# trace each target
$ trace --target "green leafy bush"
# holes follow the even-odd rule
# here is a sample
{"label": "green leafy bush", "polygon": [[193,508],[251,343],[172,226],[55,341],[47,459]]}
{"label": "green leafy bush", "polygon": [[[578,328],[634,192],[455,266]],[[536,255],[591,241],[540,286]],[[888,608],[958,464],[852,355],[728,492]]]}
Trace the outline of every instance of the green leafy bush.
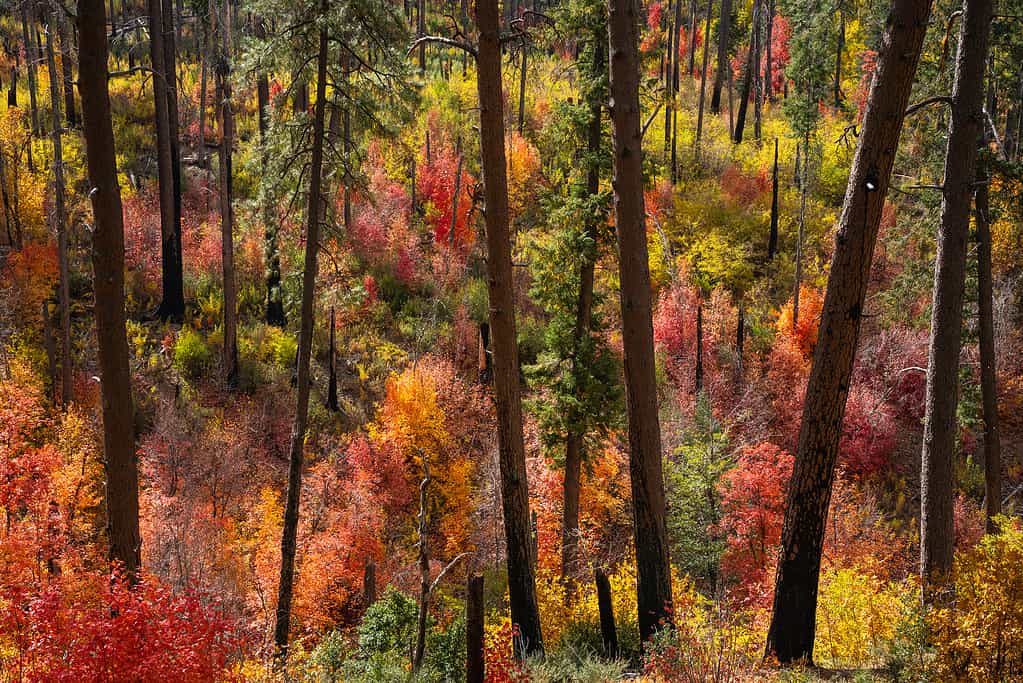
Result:
{"label": "green leafy bush", "polygon": [[213,354],[208,344],[200,333],[189,327],[183,327],[178,334],[174,348],[174,367],[180,372],[190,377],[195,378],[199,376],[212,364]]}

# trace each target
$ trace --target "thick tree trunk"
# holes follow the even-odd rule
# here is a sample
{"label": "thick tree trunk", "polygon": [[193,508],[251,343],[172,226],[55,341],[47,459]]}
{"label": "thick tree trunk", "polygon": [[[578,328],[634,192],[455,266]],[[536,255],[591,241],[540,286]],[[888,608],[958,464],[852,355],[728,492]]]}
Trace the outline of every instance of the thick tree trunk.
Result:
{"label": "thick tree trunk", "polygon": [[613,603],[610,583],[605,573],[599,568],[594,570],[594,575],[597,592],[599,616],[604,655],[609,661],[618,658],[618,640],[613,607]]}
{"label": "thick tree trunk", "polygon": [[124,232],[108,91],[107,44],[105,12],[102,0],[79,0],[77,10],[80,53],[79,89],[82,102],[86,151],[94,225],[92,233],[96,320],[102,403],[106,484],[107,529],[111,559],[122,564],[129,577],[134,577],[140,565],[140,546],[138,504],[138,475],[135,457],[134,426],[124,307]]}
{"label": "thick tree trunk", "polygon": [[544,652],[536,597],[534,569],[530,538],[528,491],[523,437],[518,355],[514,303],[514,284],[511,255],[504,132],[499,15],[497,0],[477,0],[475,5],[476,21],[479,36],[477,81],[480,112],[480,144],[485,187],[487,258],[495,395],[498,423],[498,437],[511,617],[513,624],[517,624],[521,635],[514,645],[518,656]]}
{"label": "thick tree trunk", "polygon": [[720,111],[722,90],[728,80],[728,72],[730,68],[728,57],[729,37],[731,29],[731,0],[721,0],[721,14],[718,26],[718,44],[717,49],[716,72],[710,106],[711,112],[717,115]]}
{"label": "thick tree trunk", "polygon": [[1001,513],[1001,448],[998,412],[997,372],[995,348],[989,194],[988,184],[990,180],[985,160],[979,159],[977,165],[977,188],[975,197],[977,249],[980,369],[984,428],[985,498],[987,529],[989,533],[996,531],[992,519]]}
{"label": "thick tree trunk", "polygon": [[913,82],[931,8],[931,0],[894,0],[885,30],[838,227],[821,321],[807,388],[794,468],[789,488],[778,564],[773,610],[766,651],[782,662],[812,660],[821,554],[842,425],[875,243],[910,90]]}
{"label": "thick tree trunk", "polygon": [[219,153],[219,180],[224,310],[224,335],[223,362],[225,385],[230,389],[237,388],[238,380],[237,316],[237,300],[234,261],[233,236],[233,175],[232,152],[234,137],[234,120],[232,102],[231,73],[230,61],[231,31],[230,15],[225,3],[219,24],[220,36],[217,64],[217,96],[221,134]]}
{"label": "thick tree trunk", "polygon": [[166,65],[166,51],[163,43],[165,35],[160,0],[148,0],[151,63],[153,71],[152,79],[154,100],[158,180],[161,223],[163,299],[157,311],[158,317],[175,321],[183,319],[184,308],[182,272],[180,266],[180,225],[175,208],[177,202],[173,153],[172,148],[168,89],[173,76]]}
{"label": "thick tree trunk", "polygon": [[645,641],[664,623],[672,618],[672,594],[666,529],[660,434],[653,346],[652,311],[643,196],[641,118],[639,103],[638,8],[636,0],[609,0],[610,92],[614,149],[614,198],[620,259],[620,289],[629,439],[637,576],[638,623],[641,639]]}
{"label": "thick tree trunk", "polygon": [[977,143],[983,132],[983,86],[992,11],[992,0],[964,0],[944,171],[942,216],[939,228],[928,363],[924,435],[921,466],[921,573],[925,599],[936,599],[951,577],[954,536],[953,520],[954,488],[953,458],[958,427],[957,417],[959,360],[961,349],[962,312],[965,284],[966,258],[971,208],[976,172]]}
{"label": "thick tree trunk", "polygon": [[[310,364],[314,318],[315,289],[322,196],[322,179],[328,48],[327,28],[322,27],[319,34],[319,49],[317,61],[317,78],[312,137],[312,151],[309,174],[310,179],[306,217],[307,223],[297,371],[297,404],[291,437],[287,496],[282,531],[280,576],[274,633],[276,651],[275,658],[280,666],[287,656],[291,614],[298,520],[310,386]],[[321,0],[321,13],[326,14],[327,0]]]}
{"label": "thick tree trunk", "polygon": [[59,7],[51,6],[51,24],[46,33],[46,55],[49,74],[51,103],[54,186],[54,204],[53,219],[58,242],[59,278],[59,302],[61,326],[61,403],[67,407],[73,400],[73,364],[71,338],[70,285],[69,261],[62,144],[61,101],[53,37],[53,28],[61,20]]}
{"label": "thick tree trunk", "polygon": [[751,93],[753,89],[753,82],[756,77],[754,60],[756,52],[757,35],[759,30],[759,12],[760,0],[754,0],[751,24],[750,41],[745,70],[740,93],[738,109],[733,135],[733,139],[736,144],[742,143],[743,138],[747,109]]}

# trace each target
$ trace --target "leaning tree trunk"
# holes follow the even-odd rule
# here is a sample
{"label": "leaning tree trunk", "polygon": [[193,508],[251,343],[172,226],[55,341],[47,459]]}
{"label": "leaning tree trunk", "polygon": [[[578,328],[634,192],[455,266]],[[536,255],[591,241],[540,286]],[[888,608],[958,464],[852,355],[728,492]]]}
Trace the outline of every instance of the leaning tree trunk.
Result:
{"label": "leaning tree trunk", "polygon": [[223,364],[225,385],[230,389],[237,388],[239,365],[237,342],[237,300],[234,261],[233,236],[233,175],[232,152],[235,125],[232,104],[232,91],[230,77],[230,56],[231,34],[230,12],[227,11],[225,1],[219,26],[220,36],[220,46],[216,65],[217,93],[221,139],[219,154],[219,183],[222,253],[223,293],[224,303],[224,333]]}
{"label": "leaning tree trunk", "polygon": [[477,0],[475,10],[479,35],[477,84],[480,112],[480,142],[485,191],[488,286],[490,306],[489,324],[492,335],[495,399],[498,422],[498,438],[511,616],[512,622],[518,625],[520,637],[514,645],[518,656],[544,652],[536,597],[533,554],[531,549],[529,505],[523,434],[514,302],[514,288],[509,231],[509,219],[504,131],[499,14],[497,0]]}
{"label": "leaning tree trunk", "polygon": [[[562,546],[562,577],[569,577],[576,568],[577,560],[582,458],[584,433],[570,424],[566,438],[565,469],[563,493]],[[595,263],[597,256],[597,241],[599,237],[599,221],[591,218],[586,225],[588,245],[581,259],[579,290],[574,338],[577,344],[588,342],[591,330]],[[586,196],[592,198],[598,194],[600,176],[597,158],[600,152],[601,134],[602,102],[606,97],[605,87],[597,86],[588,94],[590,103],[590,117],[587,127],[587,157],[589,165],[586,182]],[[595,36],[590,74],[599,82],[599,78],[606,68],[602,36]],[[573,372],[577,369],[573,358]]]}
{"label": "leaning tree trunk", "polygon": [[985,492],[986,526],[989,533],[997,531],[992,519],[1001,513],[1001,449],[998,410],[997,374],[995,351],[990,216],[988,183],[990,182],[986,161],[982,158],[977,163],[977,187],[975,198],[979,325],[979,341],[984,434]]}
{"label": "leaning tree trunk", "polygon": [[91,201],[94,219],[92,236],[97,337],[100,370],[104,439],[105,496],[110,559],[122,564],[129,577],[134,578],[140,565],[140,545],[138,503],[138,476],[135,455],[131,385],[125,324],[124,295],[124,231],[108,91],[106,18],[102,0],[79,0],[77,10],[80,53],[79,91],[81,96]]}
{"label": "leaning tree trunk", "polygon": [[754,0],[753,10],[751,22],[750,42],[740,94],[739,103],[733,135],[733,140],[737,144],[742,142],[749,99],[753,86],[753,80],[756,76],[754,72],[754,58],[759,28],[759,14],[760,0]]}
{"label": "leaning tree trunk", "polygon": [[[280,576],[274,633],[277,663],[282,665],[287,656],[290,626],[298,520],[310,386],[310,363],[314,318],[314,294],[316,277],[322,196],[322,179],[328,48],[327,27],[321,27],[319,34],[319,49],[317,61],[317,79],[312,138],[312,150],[309,174],[310,180],[306,216],[307,223],[297,371],[297,404],[290,445],[288,488],[282,531]],[[321,13],[326,14],[327,0],[321,0]]]}
{"label": "leaning tree trunk", "polygon": [[983,131],[983,84],[992,11],[992,0],[964,0],[945,162],[941,222],[939,227],[928,363],[924,433],[921,467],[921,548],[920,567],[925,599],[936,599],[951,578],[954,535],[953,510],[954,504],[953,457],[958,430],[957,395],[967,248],[971,208],[976,172],[977,142]]}
{"label": "leaning tree trunk", "polygon": [[706,90],[710,27],[713,13],[713,0],[708,0],[707,5],[707,13],[705,24],[701,69],[700,85],[698,105],[698,114],[696,134],[695,140],[697,155],[699,155],[703,126]]}
{"label": "leaning tree trunk", "polygon": [[914,79],[931,7],[931,0],[894,0],[882,42],[839,222],[816,345],[807,388],[794,468],[789,488],[778,565],[772,617],[766,651],[781,661],[812,660],[820,562],[843,418],[853,366],[873,252],[910,90]]}
{"label": "leaning tree trunk", "polygon": [[716,72],[710,106],[711,112],[717,115],[720,111],[722,90],[728,79],[727,75],[730,68],[728,60],[728,44],[731,27],[731,0],[721,0],[721,13],[718,26],[718,38]]}
{"label": "leaning tree trunk", "polygon": [[620,291],[630,454],[630,465],[637,572],[637,602],[640,637],[645,642],[663,624],[672,619],[672,595],[669,556],[666,534],[665,505],[653,343],[652,310],[643,195],[641,117],[639,104],[638,5],[637,0],[609,0],[610,92],[614,149],[614,172],[613,183],[620,261]]}
{"label": "leaning tree trunk", "polygon": [[51,136],[53,148],[54,192],[54,220],[58,242],[59,276],[59,300],[61,327],[61,403],[66,406],[73,401],[73,370],[71,336],[70,285],[68,242],[66,223],[65,190],[63,167],[61,109],[61,99],[54,51],[53,26],[61,20],[59,7],[51,6],[51,27],[46,32],[46,54],[50,85],[52,125]]}

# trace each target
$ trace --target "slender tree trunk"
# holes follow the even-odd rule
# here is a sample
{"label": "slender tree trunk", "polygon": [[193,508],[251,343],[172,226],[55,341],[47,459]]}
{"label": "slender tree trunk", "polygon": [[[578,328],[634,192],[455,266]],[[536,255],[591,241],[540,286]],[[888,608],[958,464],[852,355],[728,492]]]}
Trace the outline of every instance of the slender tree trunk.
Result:
{"label": "slender tree trunk", "polygon": [[30,8],[34,8],[34,2],[23,1],[22,6],[22,28],[25,51],[25,58],[28,76],[29,86],[30,116],[32,136],[39,137],[42,133],[37,97],[37,65],[39,58],[32,35],[35,17],[30,13]]}
{"label": "slender tree trunk", "polygon": [[101,385],[106,483],[105,491],[110,559],[122,564],[129,577],[134,577],[140,565],[140,545],[138,505],[138,475],[135,457],[134,426],[124,307],[124,232],[108,91],[106,18],[102,0],[79,0],[77,7],[80,54],[79,88],[84,122],[84,133],[94,224],[92,232],[96,322]]}
{"label": "slender tree trunk", "polygon": [[701,291],[697,302],[696,319],[696,359],[694,377],[695,392],[698,396],[703,390],[704,386],[704,367],[703,363],[704,349],[703,318],[703,294]]}
{"label": "slender tree trunk", "polygon": [[775,18],[775,0],[769,0],[766,26],[765,33],[765,57],[764,74],[762,80],[762,87],[763,97],[772,102],[774,101],[773,70],[773,26]]}
{"label": "slender tree trunk", "polygon": [[53,336],[52,323],[48,300],[43,300],[41,308],[41,315],[43,323],[43,336],[44,348],[47,359],[47,365],[49,382],[48,395],[54,404],[59,404],[58,388],[59,382],[57,375],[57,366],[55,342]]}
{"label": "slender tree trunk", "polygon": [[[763,49],[763,24],[762,9],[757,14],[758,21],[755,33],[753,67],[754,133],[754,138],[760,145],[762,121],[762,107],[764,95],[764,80],[761,73],[761,56]],[[756,0],[758,5],[762,5],[765,0]]]}
{"label": "slender tree trunk", "polygon": [[60,9],[54,5],[50,9],[51,22],[46,33],[46,55],[49,74],[51,103],[54,186],[54,208],[53,219],[58,241],[59,279],[59,300],[61,327],[61,403],[67,407],[73,400],[73,365],[71,337],[70,286],[69,260],[63,165],[60,87],[55,57],[53,35],[56,24],[61,21]]}
{"label": "slender tree trunk", "polygon": [[423,459],[424,477],[420,485],[420,509],[418,517],[418,530],[419,534],[418,553],[418,563],[420,575],[420,589],[415,648],[411,663],[413,672],[418,673],[421,669],[425,653],[426,636],[430,587],[430,560],[428,544],[427,507],[427,491],[430,481],[429,466],[425,455]]}
{"label": "slender tree trunk", "polygon": [[835,66],[833,87],[834,105],[836,109],[842,107],[842,94],[841,90],[842,70],[842,58],[845,46],[845,14],[840,5],[838,9],[839,21]]}
{"label": "slender tree trunk", "polygon": [[708,60],[710,27],[713,13],[713,0],[708,0],[707,5],[707,12],[705,24],[701,70],[699,99],[698,106],[698,116],[696,134],[696,145],[697,155],[699,155],[700,145],[701,141],[704,115]]}
{"label": "slender tree trunk", "polygon": [[744,303],[741,299],[738,304],[738,309],[736,329],[736,341],[735,345],[736,351],[736,358],[737,376],[740,382],[743,380],[744,370],[745,317]]}
{"label": "slender tree trunk", "polygon": [[872,257],[903,120],[929,18],[932,0],[894,0],[885,30],[840,217],[816,345],[807,388],[795,462],[787,497],[772,616],[766,651],[784,663],[812,659],[816,620],[817,590],[825,528],[846,401],[849,388]]}
{"label": "slender tree trunk", "polygon": [[953,457],[958,426],[957,417],[959,360],[961,349],[962,313],[970,216],[976,171],[977,142],[983,132],[983,86],[992,11],[992,0],[964,0],[945,162],[942,218],[939,228],[928,364],[924,435],[921,468],[921,572],[925,599],[936,600],[951,578],[954,537],[953,519],[954,491]]}
{"label": "slender tree trunk", "polygon": [[484,683],[485,670],[484,613],[484,578],[481,574],[471,575],[468,581],[466,597],[466,683]]}
{"label": "slender tree trunk", "polygon": [[[562,543],[561,572],[563,578],[571,577],[578,568],[578,538],[584,432],[574,427],[574,420],[566,434],[563,494]],[[595,218],[586,223],[588,246],[581,260],[579,290],[574,335],[577,352],[572,361],[572,372],[576,371],[575,359],[582,344],[589,343],[592,315],[595,265],[600,226]],[[599,191],[600,171],[597,159],[600,153],[601,137],[602,103],[607,97],[606,89],[601,85],[586,93],[590,106],[586,145],[588,164],[585,193],[587,197],[595,197]],[[607,67],[604,53],[603,32],[594,37],[591,71],[592,82],[597,83]],[[566,591],[566,600],[572,600],[571,596]]]}
{"label": "slender tree trunk", "polygon": [[518,116],[517,129],[520,136],[523,134],[525,117],[525,98],[527,74],[527,56],[528,50],[525,44],[522,47],[521,65],[518,104]]}
{"label": "slender tree trunk", "polygon": [[342,112],[342,142],[344,163],[345,167],[343,177],[343,225],[346,232],[350,231],[352,218],[350,185],[351,181],[350,165],[351,161],[351,112],[348,102],[350,98],[348,91],[350,84],[350,73],[347,52],[342,55],[342,66],[345,84],[346,102]]}
{"label": "slender tree trunk", "polygon": [[620,262],[622,326],[630,453],[630,464],[637,570],[637,600],[640,637],[644,642],[664,623],[671,620],[672,604],[669,552],[667,543],[660,435],[653,346],[652,313],[642,180],[641,114],[639,104],[638,8],[636,0],[608,0],[609,16],[610,91],[614,150],[614,174],[613,183]]}
{"label": "slender tree trunk", "polygon": [[729,37],[731,29],[731,0],[721,0],[721,13],[718,28],[718,37],[716,71],[710,106],[711,112],[717,115],[720,111],[721,103],[721,92],[728,79],[727,74],[730,70],[728,57]]}
{"label": "slender tree trunk", "polygon": [[772,199],[770,219],[770,228],[767,255],[768,262],[772,261],[776,253],[778,244],[779,198],[779,180],[778,157],[778,139],[775,137],[774,152],[774,160],[772,170]]}
{"label": "slender tree trunk", "polygon": [[198,147],[197,154],[199,167],[205,171],[207,168],[207,157],[205,131],[206,126],[207,106],[208,74],[208,62],[207,55],[210,51],[207,44],[206,49],[202,50],[200,56],[200,79],[199,98]]}
{"label": "slender tree trunk", "polygon": [[329,410],[336,413],[340,410],[338,397],[337,382],[336,341],[336,331],[335,310],[332,306],[330,314],[328,338],[329,336],[328,360],[328,388],[326,405]]}
{"label": "slender tree trunk", "polygon": [[224,311],[224,333],[223,364],[226,387],[236,389],[238,382],[237,313],[237,300],[234,261],[233,234],[234,217],[233,210],[233,175],[232,152],[234,137],[234,123],[231,81],[231,31],[230,14],[224,2],[220,24],[220,45],[217,62],[217,95],[221,134],[219,154],[219,184],[221,228]]}
{"label": "slender tree trunk", "polygon": [[988,183],[990,179],[985,160],[980,159],[977,165],[977,177],[978,183],[975,197],[977,244],[979,335],[981,381],[984,427],[985,497],[987,528],[988,533],[997,531],[992,519],[1001,513],[1001,450],[998,408],[997,374],[995,348],[989,194]]}
{"label": "slender tree trunk", "polygon": [[736,144],[742,143],[747,109],[753,85],[753,81],[756,76],[754,72],[755,65],[754,60],[756,49],[757,36],[759,29],[759,12],[760,0],[754,0],[751,27],[749,50],[740,95],[737,116],[733,133],[733,139]]}
{"label": "slender tree trunk", "polygon": [[[275,659],[282,665],[287,656],[290,626],[296,544],[310,387],[310,363],[314,318],[315,289],[322,196],[322,177],[328,49],[328,34],[325,26],[320,29],[312,140],[312,152],[307,210],[306,243],[297,370],[297,404],[290,446],[290,459],[286,505],[283,522],[281,546],[281,566],[274,634],[276,650]],[[327,0],[321,0],[320,11],[324,15],[327,10]]]}
{"label": "slender tree trunk", "polygon": [[809,156],[809,136],[805,134],[803,142],[803,159],[800,168],[799,184],[800,188],[800,203],[795,261],[795,277],[793,293],[793,314],[792,319],[793,329],[798,325],[802,277],[803,252],[805,236],[805,226],[808,178]]}
{"label": "slender tree trunk", "polygon": [[[279,229],[271,201],[264,199],[262,208],[264,227],[264,254],[266,266],[266,293],[265,320],[268,325],[284,328],[286,323],[281,285],[281,272],[279,243]],[[261,153],[265,158],[267,154],[267,137],[270,125],[269,92],[268,76],[264,70],[257,75],[257,101],[259,108],[258,125],[261,145],[264,149]],[[263,40],[266,36],[265,19],[256,18],[256,35]]]}
{"label": "slender tree trunk", "polygon": [[519,366],[514,305],[514,284],[511,255],[504,132],[500,37],[498,4],[496,0],[478,0],[475,4],[476,22],[479,35],[477,82],[480,112],[480,142],[485,188],[488,286],[490,306],[490,328],[492,335],[495,395],[498,423],[498,437],[511,617],[513,624],[518,624],[520,639],[514,644],[517,656],[543,653],[543,644],[536,597],[534,567],[530,538],[529,506],[522,424]]}
{"label": "slender tree trunk", "polygon": [[175,281],[172,315],[177,316],[179,307],[182,317],[184,312],[181,219],[182,213],[182,190],[177,71],[177,49],[176,45],[173,0],[162,0],[162,25],[164,34],[163,41],[166,95],[168,104],[168,124],[173,190],[174,260],[173,264]]}
{"label": "slender tree trunk", "polygon": [[[691,77],[695,66],[695,53],[696,33],[698,25],[697,19],[698,9],[697,0],[690,0],[689,9],[689,20],[687,42],[687,75]],[[679,86],[676,75],[676,91]]]}
{"label": "slender tree trunk", "polygon": [[68,34],[68,26],[66,18],[62,10],[55,13],[54,20],[54,28],[57,30],[61,56],[61,66],[64,100],[64,104],[67,127],[72,129],[77,127],[78,123],[75,104],[73,67],[74,61],[74,48]]}

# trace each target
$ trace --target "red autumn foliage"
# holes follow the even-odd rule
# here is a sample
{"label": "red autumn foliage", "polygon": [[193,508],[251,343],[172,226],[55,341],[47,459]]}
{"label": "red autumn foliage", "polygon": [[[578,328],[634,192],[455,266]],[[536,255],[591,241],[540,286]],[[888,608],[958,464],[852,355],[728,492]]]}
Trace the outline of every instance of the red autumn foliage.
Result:
{"label": "red autumn foliage", "polygon": [[203,683],[215,680],[234,680],[228,668],[246,642],[235,626],[219,608],[215,600],[190,590],[177,594],[151,576],[143,576],[135,587],[116,574],[112,577],[97,574],[77,577],[77,586],[58,577],[34,593],[20,595],[17,601],[0,600],[0,631],[17,644],[16,660],[4,662],[4,669],[15,674],[18,680],[30,680],[42,683],[105,683],[109,681],[136,681],[143,683],[170,681]]}
{"label": "red autumn foliage", "polygon": [[765,196],[771,186],[771,178],[767,168],[762,168],[755,174],[747,174],[739,167],[735,165],[729,165],[722,174],[720,181],[723,192],[733,201],[743,207],[749,207],[759,198]]}
{"label": "red autumn foliage", "polygon": [[770,443],[763,443],[742,452],[735,467],[723,475],[719,488],[722,498],[722,519],[718,526],[727,539],[728,547],[722,559],[722,569],[726,576],[739,583],[737,590],[744,599],[760,600],[770,578],[770,567],[775,560],[774,551],[780,540],[784,514],[785,496],[794,463],[793,457],[786,451]]}

